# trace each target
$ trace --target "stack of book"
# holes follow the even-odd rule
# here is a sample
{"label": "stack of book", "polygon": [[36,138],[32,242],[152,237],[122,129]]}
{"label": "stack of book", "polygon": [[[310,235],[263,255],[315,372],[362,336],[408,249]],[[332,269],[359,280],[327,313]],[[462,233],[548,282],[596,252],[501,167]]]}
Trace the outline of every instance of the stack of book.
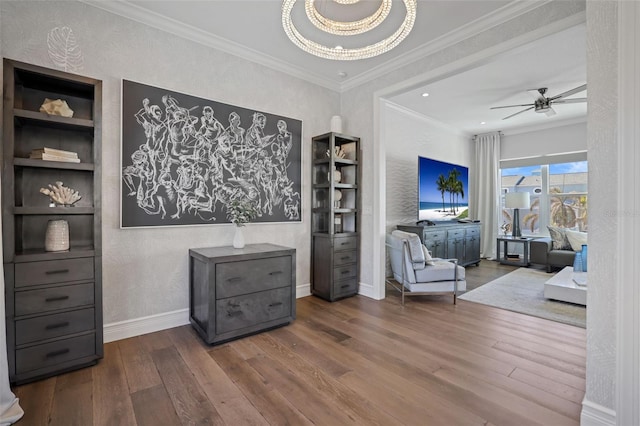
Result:
{"label": "stack of book", "polygon": [[78,158],[78,154],[75,152],[68,151],[44,147],[39,149],[33,149],[31,153],[29,158],[34,159],[40,159],[46,161],[54,161],[65,162],[80,163],[80,159]]}

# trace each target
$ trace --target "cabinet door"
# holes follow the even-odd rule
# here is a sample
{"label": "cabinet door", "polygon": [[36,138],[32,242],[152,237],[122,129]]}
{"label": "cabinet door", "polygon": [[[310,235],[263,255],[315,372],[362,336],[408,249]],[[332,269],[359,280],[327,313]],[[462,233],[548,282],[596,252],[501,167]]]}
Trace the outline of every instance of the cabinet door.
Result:
{"label": "cabinet door", "polygon": [[466,238],[465,243],[465,263],[475,263],[480,261],[480,240],[479,236],[475,235],[471,235]]}
{"label": "cabinet door", "polygon": [[454,258],[458,259],[459,263],[462,264],[465,262],[465,243],[464,238],[456,237],[448,238],[447,243],[447,258]]}
{"label": "cabinet door", "polygon": [[446,247],[446,231],[439,230],[441,231],[425,231],[423,235],[423,242],[425,246],[431,253],[432,257],[443,258],[447,258]]}

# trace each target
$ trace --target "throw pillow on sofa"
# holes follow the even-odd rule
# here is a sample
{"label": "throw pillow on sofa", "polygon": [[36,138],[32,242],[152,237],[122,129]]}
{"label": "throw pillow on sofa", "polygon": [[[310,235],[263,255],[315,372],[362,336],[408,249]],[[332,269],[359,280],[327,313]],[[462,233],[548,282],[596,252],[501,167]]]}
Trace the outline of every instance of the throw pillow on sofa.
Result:
{"label": "throw pillow on sofa", "polygon": [[557,227],[547,226],[550,236],[552,240],[552,250],[572,250],[571,244],[567,238],[566,233],[566,229]]}
{"label": "throw pillow on sofa", "polygon": [[577,252],[581,251],[583,245],[587,245],[587,233],[578,231],[566,230],[565,234],[568,240],[573,251]]}

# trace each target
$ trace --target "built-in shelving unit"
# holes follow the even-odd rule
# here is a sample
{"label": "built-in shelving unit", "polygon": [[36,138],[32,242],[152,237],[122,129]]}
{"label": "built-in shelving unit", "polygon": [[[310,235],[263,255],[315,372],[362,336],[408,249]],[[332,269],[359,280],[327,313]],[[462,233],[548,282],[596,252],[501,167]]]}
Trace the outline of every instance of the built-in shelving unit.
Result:
{"label": "built-in shelving unit", "polygon": [[[6,59],[3,63],[4,77],[2,184],[3,261],[5,274],[7,343],[10,382],[22,383],[93,364],[103,355],[101,268],[101,81]],[[64,220],[68,222],[70,248],[66,251],[45,251],[45,233],[50,220]],[[50,199],[39,190],[58,181],[78,191],[82,197],[73,207],[50,206]],[[29,158],[31,151],[45,147],[77,153],[80,163],[49,161]],[[65,100],[74,113],[72,118],[48,114],[38,111],[46,98]]]}

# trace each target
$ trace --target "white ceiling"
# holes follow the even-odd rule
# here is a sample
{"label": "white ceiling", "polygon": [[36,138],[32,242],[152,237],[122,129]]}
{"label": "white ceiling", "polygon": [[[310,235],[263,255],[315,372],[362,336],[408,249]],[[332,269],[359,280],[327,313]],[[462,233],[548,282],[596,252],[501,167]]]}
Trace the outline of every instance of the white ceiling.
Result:
{"label": "white ceiling", "polygon": [[[507,53],[482,66],[392,97],[390,101],[471,134],[502,131],[508,134],[531,128],[551,127],[586,120],[587,103],[557,104],[553,107],[557,114],[551,117],[530,110],[506,120],[502,119],[527,107],[520,107],[490,110],[494,106],[528,104],[533,103],[533,98],[526,90],[547,87],[546,97],[557,95],[586,83],[586,28],[584,24],[551,35]],[[587,91],[583,91],[565,99],[587,97]],[[421,96],[424,92],[429,93],[428,97]]]}
{"label": "white ceiling", "polygon": [[[357,61],[335,61],[318,58],[302,51],[287,39],[281,24],[281,0],[150,0],[126,1],[83,0],[94,6],[234,54],[338,91],[349,88],[402,66],[428,53],[456,42],[547,2],[545,1],[450,0],[418,0],[416,23],[411,33],[398,47],[378,57]],[[476,69],[428,85],[429,98],[419,96],[423,88],[393,97],[394,102],[470,133],[479,133],[544,122],[549,123],[586,116],[586,105],[578,104],[557,106],[558,115],[550,118],[533,112],[524,113],[505,122],[499,121],[509,110],[489,111],[490,106],[517,103],[528,103],[531,99],[526,89],[548,87],[551,96],[585,83],[586,68],[584,30],[583,26],[548,38]],[[342,44],[345,48],[367,45],[393,32],[404,15],[405,9],[401,0],[394,0],[388,26],[381,25],[378,33],[371,32],[355,37],[353,43],[329,40],[311,25],[304,14],[304,0],[298,0],[292,14],[294,22],[305,36],[328,45]],[[359,5],[347,6],[334,4],[333,0],[316,0],[316,8],[328,17],[343,20],[361,19],[379,6],[381,0],[360,0]],[[487,121],[481,128],[479,121]]]}

